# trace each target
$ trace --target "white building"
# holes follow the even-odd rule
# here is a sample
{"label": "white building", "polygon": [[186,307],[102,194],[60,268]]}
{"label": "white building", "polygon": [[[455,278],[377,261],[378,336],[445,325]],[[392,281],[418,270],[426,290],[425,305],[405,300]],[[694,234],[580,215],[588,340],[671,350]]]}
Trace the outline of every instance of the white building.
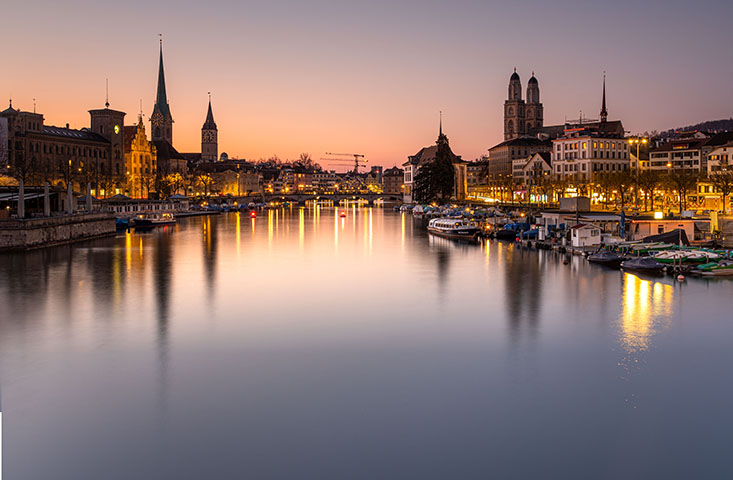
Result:
{"label": "white building", "polygon": [[586,125],[568,125],[563,136],[553,141],[552,163],[554,175],[562,177],[570,177],[580,180],[589,181],[596,174],[604,172],[620,172],[630,168],[629,144],[623,137],[623,127],[615,128],[611,131],[603,128],[603,122]]}
{"label": "white building", "polygon": [[551,175],[553,172],[551,162],[551,152],[539,152],[522,159],[517,159],[512,161],[512,176],[516,182],[525,186],[531,184],[536,185],[540,178]]}
{"label": "white building", "polygon": [[710,151],[707,161],[707,174],[710,175],[718,173],[722,171],[733,171],[733,142],[729,142]]}

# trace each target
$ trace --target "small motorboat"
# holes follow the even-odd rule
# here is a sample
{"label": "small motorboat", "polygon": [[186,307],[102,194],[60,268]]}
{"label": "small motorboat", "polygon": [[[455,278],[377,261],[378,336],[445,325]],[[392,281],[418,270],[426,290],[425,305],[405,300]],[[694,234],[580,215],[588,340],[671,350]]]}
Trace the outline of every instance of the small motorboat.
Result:
{"label": "small motorboat", "polygon": [[345,218],[347,216],[345,211],[341,211],[339,215],[341,218]]}
{"label": "small motorboat", "polygon": [[708,277],[713,276],[733,276],[733,261],[729,260],[722,260],[719,262],[713,262],[702,264],[697,266],[693,273]]}
{"label": "small motorboat", "polygon": [[135,228],[151,228],[156,226],[160,226],[174,224],[176,223],[176,219],[172,213],[153,213],[149,214],[145,214],[141,215],[135,218]]}
{"label": "small motorboat", "polygon": [[681,263],[707,263],[711,260],[716,260],[720,258],[719,254],[711,252],[684,250],[669,250],[665,251],[662,251],[654,255],[654,259],[659,262],[668,264]]}
{"label": "small motorboat", "polygon": [[614,268],[619,268],[625,257],[620,256],[616,253],[608,250],[600,250],[588,256],[588,260],[589,262]]}
{"label": "small motorboat", "polygon": [[446,238],[473,241],[477,239],[480,229],[478,226],[472,225],[463,220],[457,219],[436,218],[429,220],[427,229],[429,233]]}
{"label": "small motorboat", "polygon": [[621,263],[621,268],[624,270],[648,273],[661,273],[666,269],[666,265],[657,261],[651,257],[638,257],[625,260]]}

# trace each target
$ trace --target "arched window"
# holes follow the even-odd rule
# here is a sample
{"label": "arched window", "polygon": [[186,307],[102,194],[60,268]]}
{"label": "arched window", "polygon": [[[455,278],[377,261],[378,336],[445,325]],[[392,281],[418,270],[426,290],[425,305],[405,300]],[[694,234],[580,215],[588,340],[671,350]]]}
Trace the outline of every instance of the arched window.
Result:
{"label": "arched window", "polygon": [[508,110],[508,115],[511,116],[514,114],[514,111],[512,107],[509,107]]}
{"label": "arched window", "polygon": [[513,134],[514,132],[514,125],[512,120],[509,120],[507,124],[507,131],[509,134]]}

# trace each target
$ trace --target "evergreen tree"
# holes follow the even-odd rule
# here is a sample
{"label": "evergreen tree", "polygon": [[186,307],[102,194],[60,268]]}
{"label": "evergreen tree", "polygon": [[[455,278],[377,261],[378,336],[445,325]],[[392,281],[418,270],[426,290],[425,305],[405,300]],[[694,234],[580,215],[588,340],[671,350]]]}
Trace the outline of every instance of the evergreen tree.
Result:
{"label": "evergreen tree", "polygon": [[454,192],[455,176],[455,170],[453,164],[453,154],[450,149],[447,137],[441,132],[438,138],[435,158],[431,161],[421,166],[415,176],[413,194],[416,202],[423,203],[428,203],[433,201],[437,201],[441,202],[450,199]]}

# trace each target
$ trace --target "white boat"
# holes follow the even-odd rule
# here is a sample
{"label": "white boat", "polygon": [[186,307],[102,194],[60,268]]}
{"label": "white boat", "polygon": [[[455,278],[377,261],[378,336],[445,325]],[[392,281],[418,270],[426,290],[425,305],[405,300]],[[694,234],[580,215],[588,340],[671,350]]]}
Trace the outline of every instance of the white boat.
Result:
{"label": "white boat", "polygon": [[456,239],[461,239],[474,241],[480,232],[480,228],[464,220],[458,219],[435,218],[430,220],[427,228],[430,233],[447,238]]}
{"label": "white boat", "polygon": [[151,213],[147,214],[142,214],[135,218],[135,227],[151,227],[165,225],[175,224],[176,222],[175,216],[171,213]]}

